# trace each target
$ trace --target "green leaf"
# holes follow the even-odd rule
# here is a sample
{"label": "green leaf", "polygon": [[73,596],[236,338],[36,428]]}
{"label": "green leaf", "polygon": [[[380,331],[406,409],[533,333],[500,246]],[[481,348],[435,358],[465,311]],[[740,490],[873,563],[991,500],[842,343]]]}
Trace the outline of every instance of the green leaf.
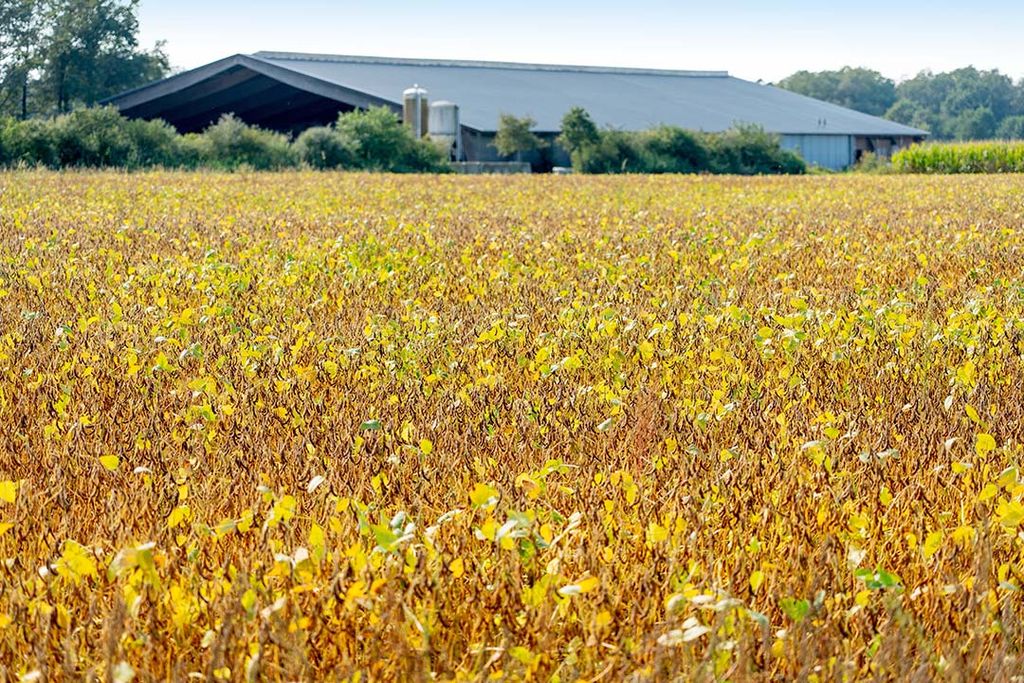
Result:
{"label": "green leaf", "polygon": [[781,609],[789,618],[795,622],[801,622],[808,614],[810,610],[810,604],[808,600],[804,599],[797,599],[790,597],[782,599],[779,604]]}

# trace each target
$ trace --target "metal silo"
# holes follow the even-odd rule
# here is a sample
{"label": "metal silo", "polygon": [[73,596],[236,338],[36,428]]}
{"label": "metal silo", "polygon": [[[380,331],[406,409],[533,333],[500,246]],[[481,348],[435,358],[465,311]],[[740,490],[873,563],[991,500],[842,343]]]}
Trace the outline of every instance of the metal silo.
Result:
{"label": "metal silo", "polygon": [[461,160],[461,140],[459,118],[459,108],[455,103],[441,100],[430,104],[428,122],[428,132],[432,141],[448,153],[450,158],[457,161]]}
{"label": "metal silo", "polygon": [[428,116],[428,92],[417,84],[403,92],[403,122],[410,127],[416,137],[422,137],[427,134]]}

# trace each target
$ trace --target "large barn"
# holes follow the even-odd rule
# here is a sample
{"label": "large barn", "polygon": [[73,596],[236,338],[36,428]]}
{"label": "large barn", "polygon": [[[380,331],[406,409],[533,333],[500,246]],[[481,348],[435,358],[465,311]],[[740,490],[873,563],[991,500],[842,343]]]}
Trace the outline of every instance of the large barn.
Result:
{"label": "large barn", "polygon": [[[599,125],[625,130],[643,130],[662,123],[708,132],[723,131],[738,123],[754,124],[779,135],[784,147],[798,151],[808,163],[831,169],[845,169],[867,150],[887,157],[894,150],[925,138],[924,131],[769,86],[742,80],[717,71],[689,71],[418,59],[407,59],[264,52],[249,55],[235,55],[125,93],[108,100],[128,117],[164,119],[183,132],[200,131],[227,112],[255,125],[290,132],[334,121],[340,112],[383,105],[402,113],[402,92],[415,84],[427,90],[429,100],[446,100],[459,106],[460,160],[487,161],[499,159],[491,144],[501,112],[534,118],[536,132],[551,139],[558,133],[562,116],[575,105],[585,108]],[[554,163],[565,163],[564,154],[556,149]]]}

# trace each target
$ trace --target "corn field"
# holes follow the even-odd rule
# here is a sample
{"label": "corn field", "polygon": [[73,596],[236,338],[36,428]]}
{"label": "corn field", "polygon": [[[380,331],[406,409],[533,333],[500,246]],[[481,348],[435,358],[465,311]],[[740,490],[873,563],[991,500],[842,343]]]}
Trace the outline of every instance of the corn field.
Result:
{"label": "corn field", "polygon": [[1019,469],[1024,433],[1024,186],[1015,177],[829,176],[799,178],[611,177],[404,177],[351,174],[17,173],[0,174],[0,680],[218,681],[1012,680],[1024,669],[1024,486]]}
{"label": "corn field", "polygon": [[894,154],[892,160],[893,167],[896,171],[910,173],[943,174],[984,173],[1024,173],[1024,141],[977,141],[979,142],[931,143],[911,146]]}

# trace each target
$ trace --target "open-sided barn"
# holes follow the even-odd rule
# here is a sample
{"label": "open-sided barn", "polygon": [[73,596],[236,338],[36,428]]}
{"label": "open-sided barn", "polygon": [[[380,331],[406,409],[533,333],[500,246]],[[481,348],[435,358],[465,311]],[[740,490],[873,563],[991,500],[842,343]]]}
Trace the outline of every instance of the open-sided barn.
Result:
{"label": "open-sided barn", "polygon": [[745,81],[717,71],[686,71],[419,59],[407,59],[262,52],[251,55],[235,55],[114,97],[109,101],[129,117],[162,118],[184,132],[201,130],[225,113],[233,113],[247,122],[276,130],[293,132],[335,120],[340,111],[384,105],[401,113],[403,91],[416,83],[427,89],[429,98],[458,104],[461,158],[475,162],[498,159],[491,144],[501,112],[534,118],[536,132],[551,138],[558,133],[562,116],[573,106],[583,106],[599,125],[637,131],[663,123],[706,132],[723,131],[738,123],[756,124],[780,136],[783,146],[799,151],[809,163],[832,169],[846,168],[867,150],[887,156],[894,150],[926,137],[924,131],[766,85]]}

